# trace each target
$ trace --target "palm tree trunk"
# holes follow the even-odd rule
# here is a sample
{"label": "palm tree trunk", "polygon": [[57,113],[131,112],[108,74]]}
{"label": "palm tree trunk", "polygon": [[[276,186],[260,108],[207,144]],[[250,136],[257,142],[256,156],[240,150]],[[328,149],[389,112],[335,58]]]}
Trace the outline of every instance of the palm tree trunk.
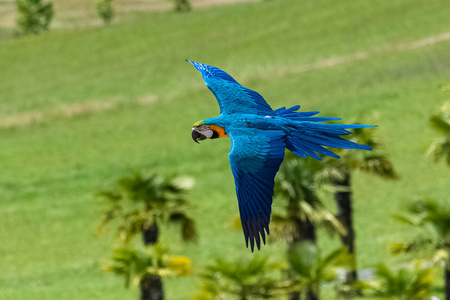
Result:
{"label": "palm tree trunk", "polygon": [[[302,241],[310,241],[316,244],[317,242],[315,227],[309,219],[303,220],[297,216],[301,215],[300,214],[300,207],[297,199],[290,199],[288,206],[288,213],[295,221],[295,230],[290,242],[288,242],[288,247],[301,242]],[[295,291],[288,294],[288,300],[301,300],[301,292]],[[306,294],[306,300],[319,299],[317,298],[308,298],[309,293]]]}
{"label": "palm tree trunk", "polygon": [[351,178],[350,173],[345,173],[342,180],[335,179],[333,184],[337,186],[342,190],[334,193],[334,197],[337,207],[337,217],[346,229],[346,235],[340,235],[341,240],[343,245],[348,248],[348,253],[352,256],[351,260],[351,264],[352,270],[346,274],[346,283],[352,283],[358,280],[357,267],[354,242],[355,238],[355,234],[353,226],[352,196],[351,193]]}
{"label": "palm tree trunk", "polygon": [[140,300],[163,300],[164,298],[162,281],[160,276],[156,275],[147,274],[142,277],[140,281]]}
{"label": "palm tree trunk", "polygon": [[318,294],[314,291],[310,289],[309,288],[306,292],[306,300],[319,300],[319,298]]}
{"label": "palm tree trunk", "polygon": [[298,243],[302,241],[310,241],[316,244],[317,240],[314,224],[308,219],[303,220],[299,217],[301,213],[300,208],[300,204],[298,203],[302,200],[298,199],[290,198],[287,208],[288,209],[287,214],[289,219],[294,220],[295,226],[294,233],[291,239],[290,245]]}
{"label": "palm tree trunk", "polygon": [[[140,300],[164,300],[164,294],[162,280],[159,275],[151,274],[147,274],[142,277],[140,283]],[[145,246],[150,246],[154,245],[158,242],[159,234],[159,228],[155,220],[151,225],[147,227],[142,230],[142,234],[143,242]]]}
{"label": "palm tree trunk", "polygon": [[288,294],[288,300],[299,300],[301,296],[301,293],[298,291],[294,291],[296,292],[292,292]]}
{"label": "palm tree trunk", "polygon": [[450,300],[450,258],[447,258],[447,260],[445,268],[445,298],[446,300]]}
{"label": "palm tree trunk", "polygon": [[297,219],[296,222],[298,233],[299,231],[299,236],[298,240],[293,243],[303,241],[310,241],[314,243],[315,244],[317,243],[317,239],[316,234],[315,227],[310,220],[306,219],[306,220]]}
{"label": "palm tree trunk", "polygon": [[147,246],[155,245],[157,243],[159,236],[159,229],[157,224],[155,220],[152,224],[142,230],[142,236],[144,245]]}

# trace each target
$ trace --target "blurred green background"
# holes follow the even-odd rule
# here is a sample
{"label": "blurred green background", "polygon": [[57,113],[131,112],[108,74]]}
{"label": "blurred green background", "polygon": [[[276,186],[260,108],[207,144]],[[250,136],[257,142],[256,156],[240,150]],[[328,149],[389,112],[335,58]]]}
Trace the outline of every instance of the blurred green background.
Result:
{"label": "blurred green background", "polygon": [[[217,257],[232,258],[255,256],[245,247],[242,232],[233,229],[233,221],[238,215],[234,184],[227,156],[230,145],[228,138],[194,144],[190,135],[193,122],[218,115],[218,105],[198,73],[185,59],[190,59],[222,68],[244,85],[261,93],[273,108],[302,104],[302,110],[320,110],[322,115],[350,120],[366,112],[377,110],[380,115],[377,132],[384,142],[384,148],[402,179],[392,183],[359,172],[354,178],[354,204],[359,268],[373,268],[376,263],[390,261],[387,244],[415,236],[410,228],[394,221],[392,217],[405,203],[422,198],[447,199],[449,188],[449,174],[445,164],[436,164],[424,154],[432,139],[438,135],[429,125],[429,118],[450,96],[450,6],[447,0],[354,0],[192,1],[193,11],[181,14],[173,12],[169,1],[114,1],[116,16],[109,26],[103,26],[92,1],[56,0],[54,21],[49,30],[40,34],[14,38],[15,3],[0,1],[0,299],[137,299],[138,289],[124,290],[122,279],[101,271],[99,267],[111,254],[112,234],[100,238],[96,233],[102,210],[101,202],[95,195],[98,190],[110,188],[116,180],[134,172],[187,175],[195,178],[196,183],[188,197],[194,206],[191,214],[198,223],[199,239],[197,244],[182,244],[175,228],[163,228],[162,239],[174,253],[191,257],[194,273]],[[199,289],[200,279],[193,277],[165,279],[166,299],[190,299]],[[264,246],[260,252],[276,260],[284,257],[286,243],[281,241]],[[319,242],[322,249],[332,249],[340,242],[320,233]],[[334,210],[332,194],[323,192],[329,210]],[[437,282],[436,295],[444,295]]]}

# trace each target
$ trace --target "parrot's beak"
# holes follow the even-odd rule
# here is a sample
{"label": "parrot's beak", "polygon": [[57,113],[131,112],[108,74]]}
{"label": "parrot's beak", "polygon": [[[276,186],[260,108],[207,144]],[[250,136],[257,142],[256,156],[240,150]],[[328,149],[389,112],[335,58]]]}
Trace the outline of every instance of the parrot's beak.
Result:
{"label": "parrot's beak", "polygon": [[193,128],[192,131],[192,139],[197,143],[199,143],[198,140],[205,140],[207,137],[199,132],[197,131]]}

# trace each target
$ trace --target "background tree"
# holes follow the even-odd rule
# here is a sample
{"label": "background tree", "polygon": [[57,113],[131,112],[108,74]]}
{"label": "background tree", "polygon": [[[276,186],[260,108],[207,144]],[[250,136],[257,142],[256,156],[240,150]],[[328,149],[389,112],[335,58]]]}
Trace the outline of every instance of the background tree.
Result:
{"label": "background tree", "polygon": [[16,22],[18,28],[17,33],[19,35],[38,34],[44,30],[48,30],[49,26],[54,14],[53,9],[53,2],[44,3],[40,0],[16,0],[17,13],[17,17]]}
{"label": "background tree", "polygon": [[446,300],[450,300],[450,209],[448,205],[440,204],[434,200],[416,201],[407,207],[408,216],[395,216],[397,220],[401,221],[410,225],[421,229],[424,233],[424,237],[417,237],[414,241],[407,243],[397,243],[392,245],[393,251],[396,254],[404,252],[423,251],[432,251],[435,262],[442,261],[444,264],[444,276]]}
{"label": "background tree", "polygon": [[288,153],[276,177],[275,194],[287,204],[284,208],[287,214],[272,213],[272,237],[277,238],[283,237],[287,240],[289,245],[308,240],[316,244],[316,225],[326,228],[331,233],[339,232],[345,235],[345,230],[342,225],[324,206],[317,195],[317,193],[320,183],[318,178],[323,167],[322,162],[312,159],[304,159]]}
{"label": "background tree", "polygon": [[174,0],[175,2],[175,11],[180,12],[189,12],[192,8],[190,2],[190,0]]}
{"label": "background tree", "polygon": [[[153,248],[145,249],[148,251],[142,252],[127,248],[119,248],[114,250],[114,254],[112,258],[112,262],[101,267],[102,269],[123,277],[125,281],[125,287],[129,287],[131,283],[138,283],[141,291],[141,300],[163,299],[162,286],[161,277],[166,276],[176,275],[180,277],[191,275],[191,264],[189,258],[181,256],[169,256],[166,249],[159,245]],[[154,286],[148,286],[150,284]]]}
{"label": "background tree", "polygon": [[105,25],[110,24],[114,16],[114,10],[112,5],[113,1],[114,0],[98,0],[97,3],[97,12],[98,14],[102,19]]}
{"label": "background tree", "polygon": [[250,260],[228,261],[218,259],[212,264],[207,267],[205,272],[201,275],[203,282],[200,294],[195,297],[194,300],[225,299],[230,299],[231,296],[241,300],[247,300],[252,298],[261,299],[272,299],[273,297],[286,294],[286,289],[290,283],[270,278],[273,273],[281,269],[278,264],[269,263],[267,258],[259,258],[255,256]]}
{"label": "background tree", "polygon": [[[100,226],[99,231],[103,230],[105,226],[112,222],[116,222],[116,233],[120,240],[126,243],[130,241],[136,235],[141,235],[144,246],[155,246],[159,239],[159,228],[161,224],[177,223],[181,225],[181,236],[184,241],[196,242],[197,234],[194,220],[187,216],[188,203],[185,197],[186,189],[177,184],[173,178],[164,178],[153,175],[149,177],[144,177],[138,173],[133,176],[124,178],[119,180],[115,189],[110,191],[104,191],[99,193],[106,201],[108,208],[105,212]],[[140,283],[141,289],[141,299],[153,299],[151,300],[163,299],[163,292],[161,276],[157,274],[143,276]],[[145,295],[150,295],[149,298],[145,298]]]}
{"label": "background tree", "polygon": [[[346,281],[350,284],[356,281],[358,277],[357,272],[355,241],[355,232],[353,224],[353,215],[352,194],[351,177],[353,171],[361,171],[387,179],[397,179],[398,175],[394,169],[393,165],[389,160],[385,154],[380,151],[381,144],[373,129],[353,129],[353,135],[349,136],[352,141],[372,147],[373,151],[357,151],[346,149],[340,149],[335,151],[341,158],[337,159],[326,157],[324,163],[327,168],[323,171],[335,187],[334,198],[337,208],[337,216],[339,220],[345,228],[346,234],[341,234],[340,237],[343,245],[348,249],[349,253],[354,260],[352,264],[352,268],[346,276]],[[367,124],[375,123],[377,118],[376,112],[370,117],[366,117],[362,123]],[[350,122],[357,124],[361,122]]]}
{"label": "background tree", "polygon": [[400,269],[395,272],[391,270],[384,264],[378,264],[376,270],[377,279],[372,281],[367,282],[367,289],[372,291],[374,297],[385,299],[402,300],[421,300],[430,299],[430,295],[433,281],[434,281],[433,270],[432,268],[422,268],[417,265],[411,270],[405,268]]}
{"label": "background tree", "polygon": [[335,250],[322,258],[318,246],[310,241],[304,241],[290,246],[288,250],[288,260],[291,270],[296,274],[300,288],[305,294],[304,299],[311,300],[318,300],[320,285],[324,282],[332,282],[336,280],[338,269],[338,267],[348,267],[350,261],[347,249],[343,248]]}
{"label": "background tree", "polygon": [[[345,235],[345,230],[338,220],[329,212],[325,208],[317,196],[317,190],[318,184],[317,177],[323,167],[323,163],[311,158],[305,159],[288,153],[280,169],[276,178],[276,194],[285,201],[285,214],[272,213],[271,238],[286,238],[289,247],[303,241],[309,241],[316,245],[316,226],[326,227],[331,233],[339,232]],[[289,296],[290,300],[300,299],[300,291],[294,291]]]}
{"label": "background tree", "polygon": [[431,125],[438,131],[443,134],[443,136],[435,139],[428,149],[427,154],[428,156],[432,156],[435,161],[437,162],[443,159],[446,162],[447,166],[450,166],[450,102],[446,102],[441,108],[440,112],[434,115],[430,119]]}

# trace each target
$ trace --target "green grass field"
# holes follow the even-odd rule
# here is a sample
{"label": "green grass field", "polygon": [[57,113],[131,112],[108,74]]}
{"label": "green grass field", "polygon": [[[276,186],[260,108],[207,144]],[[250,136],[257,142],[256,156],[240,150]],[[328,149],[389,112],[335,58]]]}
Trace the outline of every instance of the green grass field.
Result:
{"label": "green grass field", "polygon": [[[200,240],[197,245],[182,245],[179,237],[173,238],[176,228],[170,228],[163,232],[163,239],[173,253],[190,256],[195,273],[216,257],[234,258],[267,255],[276,260],[284,256],[285,243],[279,242],[264,247],[260,253],[252,254],[245,247],[242,232],[232,230],[233,219],[238,216],[234,184],[227,156],[230,144],[228,139],[203,142],[200,146],[192,142],[190,135],[192,123],[218,114],[218,104],[203,83],[198,72],[183,60],[187,58],[220,67],[228,72],[244,85],[260,92],[273,108],[301,104],[303,110],[320,110],[324,116],[340,116],[346,121],[373,109],[380,113],[377,131],[384,141],[385,149],[401,176],[398,182],[388,182],[362,173],[354,177],[355,216],[359,268],[372,268],[376,263],[396,261],[388,255],[388,242],[402,241],[415,235],[409,228],[395,222],[391,216],[399,211],[405,203],[425,197],[447,201],[449,174],[444,165],[435,164],[423,154],[436,134],[429,126],[428,117],[450,98],[450,39],[424,39],[446,33],[450,27],[450,7],[445,0],[308,1],[282,0],[240,4],[196,10],[188,14],[165,12],[143,13],[128,21],[110,26],[75,30],[54,30],[39,36],[3,41],[0,49],[0,299],[137,299],[137,289],[125,290],[121,279],[101,271],[98,266],[110,256],[111,237],[97,237],[96,232],[102,206],[95,194],[100,189],[110,188],[116,180],[134,172],[189,175],[197,180],[190,197],[195,207],[192,213],[198,223]],[[198,291],[199,279],[191,277],[164,281],[168,299],[188,299]],[[320,244],[327,253],[339,242],[320,234]],[[333,210],[331,194],[324,194],[325,202]],[[443,296],[439,281],[436,285],[436,295]],[[362,53],[358,59],[347,59],[356,53]]]}

